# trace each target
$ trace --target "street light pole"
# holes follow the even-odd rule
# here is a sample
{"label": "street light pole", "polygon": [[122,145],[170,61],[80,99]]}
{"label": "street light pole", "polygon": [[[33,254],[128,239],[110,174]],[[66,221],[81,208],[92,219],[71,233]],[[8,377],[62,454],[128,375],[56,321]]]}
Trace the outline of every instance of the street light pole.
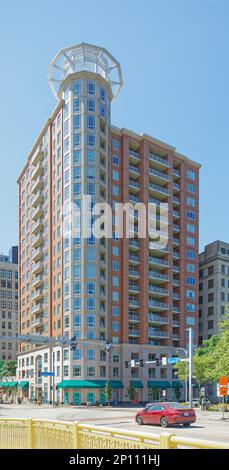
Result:
{"label": "street light pole", "polygon": [[54,407],[55,405],[55,352],[53,348],[52,353],[52,375],[53,373],[52,378],[52,392],[53,400],[52,398],[53,404]]}
{"label": "street light pole", "polygon": [[[112,347],[112,344],[108,342],[107,342],[105,346],[105,351],[107,355],[107,385],[109,384],[110,372],[110,355]],[[108,406],[110,406],[110,402],[108,399]]]}
{"label": "street light pole", "polygon": [[192,328],[188,328],[187,330],[189,335],[189,406],[191,409],[193,405],[192,382],[193,362],[193,339]]}
{"label": "street light pole", "polygon": [[[186,367],[186,371],[187,371],[188,355],[188,351],[186,349],[179,347],[178,346],[177,351],[178,353],[180,349],[182,351],[185,353],[185,357],[186,361],[185,360]],[[188,400],[188,391],[187,380],[187,376],[185,379],[185,400],[186,404]]]}

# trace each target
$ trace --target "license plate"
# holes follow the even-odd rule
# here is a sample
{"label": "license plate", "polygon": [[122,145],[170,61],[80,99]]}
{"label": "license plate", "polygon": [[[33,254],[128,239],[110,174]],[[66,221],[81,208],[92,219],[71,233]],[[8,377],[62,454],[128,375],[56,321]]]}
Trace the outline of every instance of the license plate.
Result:
{"label": "license plate", "polygon": [[189,413],[184,413],[184,416],[189,416]]}

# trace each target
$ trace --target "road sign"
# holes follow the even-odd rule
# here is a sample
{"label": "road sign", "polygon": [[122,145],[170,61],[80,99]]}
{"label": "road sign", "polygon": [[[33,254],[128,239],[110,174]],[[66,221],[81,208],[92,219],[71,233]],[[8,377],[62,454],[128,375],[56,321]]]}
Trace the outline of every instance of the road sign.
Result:
{"label": "road sign", "polygon": [[39,372],[38,376],[39,375],[40,376],[47,377],[51,376],[49,377],[54,377],[55,375],[55,373],[53,372]]}
{"label": "road sign", "polygon": [[130,362],[131,362],[131,368],[135,368],[136,364],[136,362],[133,358]]}
{"label": "road sign", "polygon": [[175,364],[179,362],[180,360],[180,359],[176,357],[172,357],[167,359],[168,364]]}
{"label": "road sign", "polygon": [[166,397],[166,389],[163,389],[162,392],[163,397]]}
{"label": "road sign", "polygon": [[228,378],[226,376],[222,376],[221,378],[220,376],[219,385],[219,392],[220,396],[227,396],[228,394]]}
{"label": "road sign", "polygon": [[167,357],[162,357],[161,361],[162,365],[167,365]]}

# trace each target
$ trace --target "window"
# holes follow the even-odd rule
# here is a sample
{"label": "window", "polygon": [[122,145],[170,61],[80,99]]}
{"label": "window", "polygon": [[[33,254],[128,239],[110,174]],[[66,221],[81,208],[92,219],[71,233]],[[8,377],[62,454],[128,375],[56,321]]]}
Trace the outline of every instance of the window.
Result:
{"label": "window", "polygon": [[74,80],[73,85],[73,92],[74,96],[76,96],[80,94],[81,90],[81,85],[80,81],[76,80]]}
{"label": "window", "polygon": [[188,272],[192,272],[195,273],[196,271],[196,266],[194,264],[188,263],[187,266],[187,270]]}
{"label": "window", "polygon": [[87,352],[87,360],[95,360],[95,350],[93,349],[88,349]]}
{"label": "window", "polygon": [[187,191],[194,193],[195,193],[196,189],[195,185],[192,183],[188,183],[187,186]]}
{"label": "window", "polygon": [[215,321],[211,320],[209,321],[208,322],[208,329],[213,329],[214,327],[214,322]]}
{"label": "window", "polygon": [[196,240],[195,242],[195,238],[191,237],[187,237],[187,244],[190,245],[195,246]]}
{"label": "window", "polygon": [[208,288],[213,288],[214,286],[214,279],[210,279],[209,281],[208,279]]}
{"label": "window", "polygon": [[75,130],[79,130],[81,127],[81,116],[82,115],[78,114],[74,116],[73,117],[73,129]]}
{"label": "window", "polygon": [[81,376],[81,366],[77,365],[75,366],[73,366],[73,376],[77,377]]}
{"label": "window", "polygon": [[90,146],[95,146],[96,140],[95,135],[91,134],[87,134],[87,145]]}
{"label": "window", "polygon": [[196,285],[196,279],[194,277],[190,276],[188,276],[186,280],[187,284],[192,285]]}
{"label": "window", "polygon": [[118,166],[119,164],[119,157],[117,155],[113,155],[113,164]]}
{"label": "window", "polygon": [[81,134],[79,133],[75,133],[73,136],[73,146],[76,147],[80,146],[81,144]]}
{"label": "window", "polygon": [[113,195],[118,196],[119,194],[119,187],[117,185],[113,185],[112,191]]}
{"label": "window", "polygon": [[104,103],[106,100],[106,93],[105,89],[101,87],[100,90],[100,98]]}
{"label": "window", "polygon": [[81,103],[79,99],[74,99],[73,102],[73,112],[75,113],[80,111],[80,105]]}
{"label": "window", "polygon": [[119,331],[119,322],[115,321],[113,321],[112,324],[112,331],[117,332]]}
{"label": "window", "polygon": [[119,316],[119,307],[117,306],[113,306],[112,308],[112,312],[113,316],[117,316],[115,317]]}
{"label": "window", "polygon": [[193,233],[195,233],[196,229],[195,225],[191,224],[187,224],[187,231]]}
{"label": "window", "polygon": [[87,129],[92,130],[96,129],[95,128],[95,116],[93,115],[88,115],[87,118]]}
{"label": "window", "polygon": [[194,211],[187,211],[187,218],[194,220],[196,219],[196,215]]}
{"label": "window", "polygon": [[187,257],[191,259],[195,259],[196,258],[196,254],[194,250],[190,249],[188,249],[187,252]]}
{"label": "window", "polygon": [[196,175],[194,171],[192,170],[187,170],[187,178],[192,179],[190,180],[195,180],[196,179]]}
{"label": "window", "polygon": [[90,163],[95,163],[96,161],[96,152],[92,150],[88,150],[87,153],[87,162]]}
{"label": "window", "polygon": [[89,82],[87,82],[87,93],[90,95],[95,95],[95,83],[91,81]]}
{"label": "window", "polygon": [[119,146],[120,144],[118,139],[112,139],[112,147],[117,150],[119,150]]}
{"label": "window", "polygon": [[195,304],[189,303],[187,303],[186,306],[188,312],[195,312]]}
{"label": "window", "polygon": [[214,301],[214,292],[210,293],[208,295],[208,302],[210,302]]}
{"label": "window", "polygon": [[91,112],[95,112],[95,101],[90,99],[91,100],[87,100],[87,111]]}
{"label": "window", "polygon": [[187,205],[189,205],[193,207],[195,207],[196,203],[195,199],[191,197],[187,197]]}
{"label": "window", "polygon": [[208,316],[210,316],[214,315],[214,307],[212,306],[210,307],[208,307]]}

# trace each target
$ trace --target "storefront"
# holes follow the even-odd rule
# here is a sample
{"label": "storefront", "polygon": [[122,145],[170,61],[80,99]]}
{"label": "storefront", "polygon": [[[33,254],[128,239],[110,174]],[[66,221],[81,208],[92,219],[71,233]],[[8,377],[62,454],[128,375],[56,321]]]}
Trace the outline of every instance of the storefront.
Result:
{"label": "storefront", "polygon": [[[75,405],[88,404],[93,405],[97,403],[104,404],[106,403],[106,397],[104,392],[104,388],[107,382],[104,380],[64,380],[58,384],[58,389],[63,389],[63,403],[66,405]],[[111,401],[114,405],[120,401],[119,392],[123,387],[122,381],[114,381],[110,380],[109,383],[112,389],[112,397]]]}

